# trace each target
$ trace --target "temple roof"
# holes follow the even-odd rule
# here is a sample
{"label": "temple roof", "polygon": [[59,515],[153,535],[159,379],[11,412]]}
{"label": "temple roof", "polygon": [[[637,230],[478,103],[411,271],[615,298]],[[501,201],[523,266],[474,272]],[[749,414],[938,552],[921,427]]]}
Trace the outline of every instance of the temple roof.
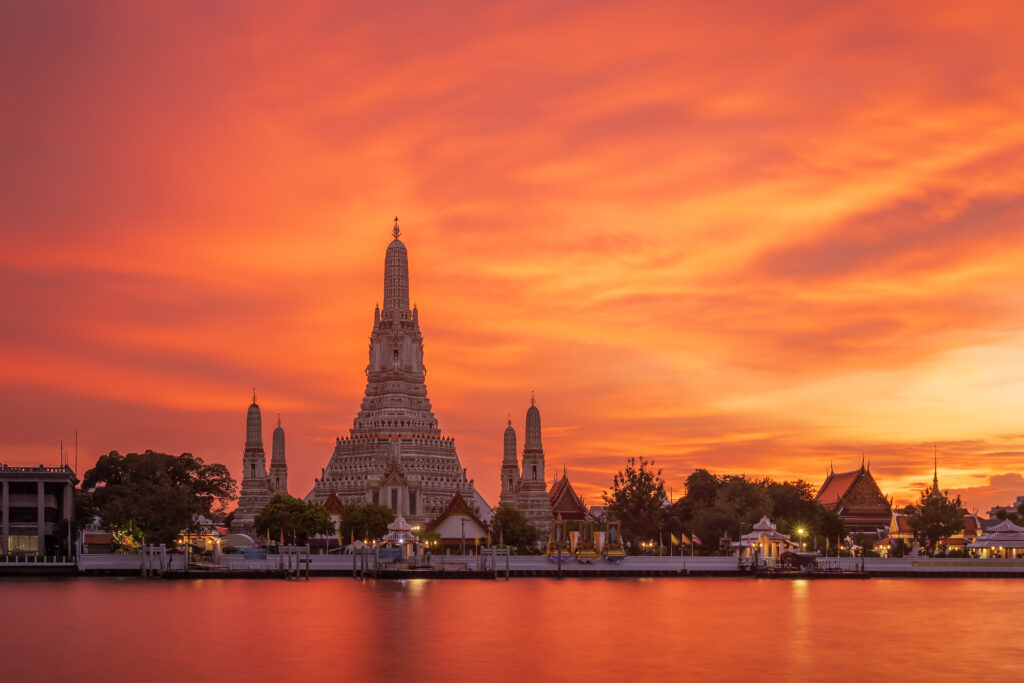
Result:
{"label": "temple roof", "polygon": [[460,492],[457,490],[448,504],[438,517],[431,521],[426,526],[426,530],[431,531],[435,530],[445,519],[451,516],[458,515],[468,516],[482,528],[486,530],[489,526],[480,519],[462,496]]}
{"label": "temple roof", "polygon": [[582,500],[575,492],[567,476],[567,470],[563,469],[563,476],[553,484],[548,494],[550,506],[553,514],[558,514],[564,519],[583,519],[589,516],[588,511]]}
{"label": "temple roof", "polygon": [[884,524],[890,521],[891,503],[882,493],[869,470],[862,465],[856,470],[843,473],[830,472],[814,500],[823,506],[839,511],[843,517],[876,516],[881,515],[885,518],[879,521]]}
{"label": "temple roof", "polygon": [[816,498],[816,502],[823,505],[836,504],[841,500],[842,496],[849,491],[860,476],[863,470],[858,469],[853,471],[842,473],[830,473],[821,488]]}
{"label": "temple roof", "polygon": [[337,496],[333,491],[328,497],[324,504],[324,506],[329,514],[339,514],[343,511],[344,507]]}

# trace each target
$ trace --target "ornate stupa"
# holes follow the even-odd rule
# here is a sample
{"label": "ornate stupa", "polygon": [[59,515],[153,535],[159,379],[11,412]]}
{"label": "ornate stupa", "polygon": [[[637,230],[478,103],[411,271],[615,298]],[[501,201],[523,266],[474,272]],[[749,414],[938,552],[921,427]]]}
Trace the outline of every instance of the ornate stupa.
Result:
{"label": "ornate stupa", "polygon": [[501,489],[499,504],[507,504],[516,505],[520,479],[516,441],[516,435],[510,418],[504,433],[504,449],[501,470]]}
{"label": "ornate stupa", "polygon": [[272,454],[269,472],[272,488],[274,493],[288,493],[287,488],[287,478],[288,474],[287,465],[285,454],[285,434],[281,424],[281,419],[279,413],[276,427],[272,436]]}
{"label": "ornate stupa", "polygon": [[531,395],[531,404],[526,413],[526,438],[522,458],[522,468],[516,505],[530,522],[540,530],[542,539],[550,533],[552,516],[545,476],[545,459],[541,436],[541,422],[539,410],[536,406],[535,398]]}
{"label": "ornate stupa", "polygon": [[272,492],[267,476],[264,447],[263,447],[261,414],[254,389],[252,402],[247,411],[246,426],[246,438],[243,454],[243,472],[240,495],[237,508],[231,523],[232,532],[251,532],[255,516],[259,513],[271,498]]}
{"label": "ornate stupa", "polygon": [[334,452],[306,499],[324,503],[333,492],[343,504],[375,503],[389,507],[414,525],[427,522],[443,511],[456,492],[477,509],[480,500],[459,461],[453,439],[442,434],[427,395],[423,357],[423,341],[416,308],[409,305],[408,257],[396,216],[391,241],[386,250],[383,307],[375,309],[370,341],[365,394],[348,436],[336,440]]}

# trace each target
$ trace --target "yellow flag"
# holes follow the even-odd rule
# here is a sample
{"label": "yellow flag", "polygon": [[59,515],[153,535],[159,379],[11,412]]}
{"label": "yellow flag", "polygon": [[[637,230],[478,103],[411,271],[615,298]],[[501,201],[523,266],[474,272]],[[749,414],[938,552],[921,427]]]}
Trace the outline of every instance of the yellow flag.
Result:
{"label": "yellow flag", "polygon": [[676,546],[681,544],[681,542],[679,538],[675,535],[671,533],[670,538],[671,542],[673,546]]}
{"label": "yellow flag", "polygon": [[492,544],[492,537],[490,531],[488,531],[487,540],[487,545],[489,548]]}

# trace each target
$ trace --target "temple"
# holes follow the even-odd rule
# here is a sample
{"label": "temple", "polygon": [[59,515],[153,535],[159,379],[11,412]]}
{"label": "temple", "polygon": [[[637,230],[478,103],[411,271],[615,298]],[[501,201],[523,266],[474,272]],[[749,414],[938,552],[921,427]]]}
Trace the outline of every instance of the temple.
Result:
{"label": "temple", "polygon": [[570,482],[567,473],[567,469],[563,467],[562,477],[553,484],[548,495],[552,515],[568,520],[585,520],[592,518],[583,500],[577,495]]}
{"label": "temple", "polygon": [[551,531],[552,510],[545,477],[545,457],[542,443],[540,414],[535,398],[531,395],[531,404],[526,413],[526,439],[523,450],[521,473],[516,455],[516,436],[510,420],[504,434],[504,451],[501,472],[502,483],[500,504],[510,504],[518,508],[523,514],[540,532],[542,538],[546,538]]}
{"label": "temple", "polygon": [[847,530],[852,533],[878,533],[879,529],[889,526],[892,520],[892,502],[884,496],[867,467],[863,463],[859,469],[842,473],[829,472],[815,499],[822,506],[837,513],[844,523]]}
{"label": "temple", "polygon": [[276,493],[287,493],[287,466],[285,452],[284,430],[281,426],[279,415],[277,426],[273,433],[272,456],[269,478],[266,463],[266,458],[263,444],[261,412],[254,389],[252,402],[248,409],[246,421],[246,440],[243,452],[243,468],[240,498],[230,525],[232,533],[252,533],[255,517]]}
{"label": "temple", "polygon": [[425,524],[442,513],[457,493],[479,515],[491,511],[476,492],[457,456],[454,440],[440,431],[427,394],[423,356],[423,340],[416,306],[410,308],[408,257],[396,216],[391,241],[385,252],[383,308],[375,308],[370,337],[365,394],[348,436],[337,439],[330,459],[306,499],[324,503],[333,493],[343,505],[373,503],[386,506],[413,525]]}

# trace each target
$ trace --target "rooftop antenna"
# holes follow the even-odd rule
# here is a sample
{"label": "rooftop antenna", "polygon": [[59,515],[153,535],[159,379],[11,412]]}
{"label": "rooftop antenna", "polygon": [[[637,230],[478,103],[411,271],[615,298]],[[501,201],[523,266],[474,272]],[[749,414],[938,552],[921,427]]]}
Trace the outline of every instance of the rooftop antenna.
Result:
{"label": "rooftop antenna", "polygon": [[62,439],[60,440],[59,455],[59,463],[62,468],[64,463],[63,443]]}

